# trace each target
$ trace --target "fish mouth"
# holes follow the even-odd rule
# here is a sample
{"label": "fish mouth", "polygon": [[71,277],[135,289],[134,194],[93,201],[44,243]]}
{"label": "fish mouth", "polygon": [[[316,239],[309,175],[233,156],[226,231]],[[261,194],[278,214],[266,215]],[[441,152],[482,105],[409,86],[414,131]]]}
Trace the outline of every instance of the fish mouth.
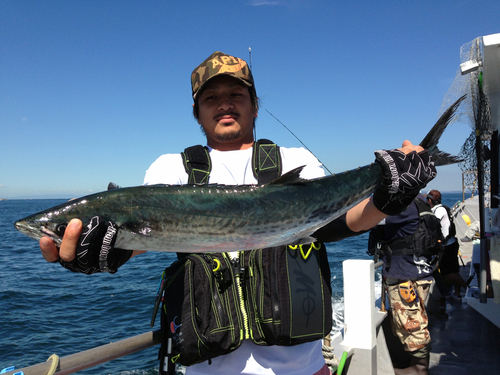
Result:
{"label": "fish mouth", "polygon": [[16,221],[14,224],[15,228],[22,233],[31,233],[32,231],[31,226],[30,226],[26,223],[22,221]]}
{"label": "fish mouth", "polygon": [[31,225],[28,223],[21,221],[16,221],[14,225],[16,229],[17,230],[22,233],[34,239],[39,239],[43,236],[41,231],[36,229]]}
{"label": "fish mouth", "polygon": [[22,221],[18,221],[14,223],[16,230],[22,233],[33,239],[38,240],[45,236],[50,237],[56,244],[60,244],[62,240],[61,237],[46,227],[42,226],[38,228],[28,223]]}

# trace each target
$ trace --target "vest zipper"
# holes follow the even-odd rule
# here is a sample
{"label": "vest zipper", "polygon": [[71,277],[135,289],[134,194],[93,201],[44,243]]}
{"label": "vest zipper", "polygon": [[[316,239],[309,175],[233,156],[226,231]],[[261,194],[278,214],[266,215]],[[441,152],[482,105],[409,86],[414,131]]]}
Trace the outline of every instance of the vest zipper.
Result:
{"label": "vest zipper", "polygon": [[[218,293],[219,289],[218,283],[222,281],[217,279],[217,275],[211,275],[212,285],[211,284],[212,292],[212,298],[214,302],[217,312],[216,319],[220,327],[225,325],[227,323],[222,321],[225,314],[224,312],[223,305]],[[205,254],[200,255],[206,262],[209,266],[208,272],[214,273],[213,270],[213,262],[214,264],[213,258]]]}
{"label": "vest zipper", "polygon": [[246,268],[241,266],[240,256],[244,253],[239,251],[237,259],[232,257],[231,262],[233,266],[235,277],[239,300],[240,310],[242,314],[244,330],[244,338],[249,340],[250,336],[248,320],[248,315],[246,310],[245,305],[243,294],[243,288],[241,284],[241,275],[244,275],[245,269]]}

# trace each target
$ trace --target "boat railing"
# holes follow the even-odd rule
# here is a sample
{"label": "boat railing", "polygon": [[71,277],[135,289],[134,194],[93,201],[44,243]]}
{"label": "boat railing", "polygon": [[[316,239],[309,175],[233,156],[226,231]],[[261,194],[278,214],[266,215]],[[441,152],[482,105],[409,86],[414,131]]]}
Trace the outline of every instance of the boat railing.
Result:
{"label": "boat railing", "polygon": [[110,361],[151,347],[160,344],[161,340],[161,334],[160,330],[148,332],[115,342],[59,358],[55,355],[51,356],[47,362],[42,363],[19,369],[8,368],[6,372],[2,372],[3,375],[59,375],[72,374]]}
{"label": "boat railing", "polygon": [[381,309],[376,306],[376,296],[379,286],[375,287],[375,275],[376,269],[382,266],[383,262],[375,262],[371,260],[358,260],[351,259],[343,261],[344,298],[344,328],[334,342],[335,352],[347,352],[349,358],[347,367],[348,373],[359,374],[389,374],[394,373],[381,325],[387,315],[385,308],[385,296],[383,286],[381,282]]}

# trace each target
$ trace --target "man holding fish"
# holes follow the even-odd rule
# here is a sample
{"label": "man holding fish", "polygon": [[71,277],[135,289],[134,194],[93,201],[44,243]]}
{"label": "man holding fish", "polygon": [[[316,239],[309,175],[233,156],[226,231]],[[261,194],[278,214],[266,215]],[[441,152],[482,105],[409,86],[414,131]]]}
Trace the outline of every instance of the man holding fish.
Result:
{"label": "man holding fish", "polygon": [[[211,167],[206,183],[231,185],[254,185],[260,183],[252,168],[255,120],[258,115],[258,99],[253,78],[248,66],[244,60],[216,51],[199,65],[192,73],[193,114],[202,128],[207,138],[207,150]],[[382,168],[383,175],[372,196],[363,200],[336,219],[311,235],[320,242],[330,242],[365,232],[373,227],[387,216],[401,212],[436,174],[434,164],[428,152],[420,146],[404,141],[401,148],[387,151],[381,150],[376,152],[376,160]],[[231,373],[254,374],[330,374],[321,353],[321,341],[317,339],[294,345],[256,344],[248,338],[234,351],[187,367],[187,374],[224,374]],[[75,272],[91,273],[98,272],[116,272],[117,268],[134,256],[145,251],[139,250],[123,250],[113,247],[116,235],[114,223],[101,220],[97,217],[84,226],[79,219],[72,219],[65,229],[62,243],[58,247],[49,236],[40,239],[40,248],[45,259],[50,262],[58,262]],[[146,172],[144,185],[164,184],[183,185],[191,183],[186,166],[187,161],[179,154],[166,154],[157,159]],[[313,179],[325,176],[320,162],[305,149],[279,147],[278,152],[282,175],[301,166],[300,178]],[[259,267],[279,267],[279,265],[264,264]],[[326,304],[331,304],[330,296],[326,296]]]}

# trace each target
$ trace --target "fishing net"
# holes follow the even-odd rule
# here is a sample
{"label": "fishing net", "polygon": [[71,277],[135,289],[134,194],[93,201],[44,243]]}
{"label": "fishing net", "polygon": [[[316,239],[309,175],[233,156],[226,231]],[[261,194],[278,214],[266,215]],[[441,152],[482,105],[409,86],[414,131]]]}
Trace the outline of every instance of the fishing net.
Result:
{"label": "fishing net", "polygon": [[[440,110],[439,116],[462,95],[467,95],[450,124],[456,121],[467,124],[472,128],[472,132],[462,146],[459,156],[463,161],[458,164],[463,173],[463,184],[464,191],[469,191],[472,195],[479,194],[478,167],[482,169],[484,176],[484,187],[490,187],[490,171],[489,150],[488,146],[493,132],[490,123],[490,113],[489,104],[482,87],[482,37],[478,37],[472,41],[461,46],[460,59],[465,70],[464,75],[459,68],[453,83],[445,95]],[[480,164],[478,164],[478,147],[480,151]]]}

